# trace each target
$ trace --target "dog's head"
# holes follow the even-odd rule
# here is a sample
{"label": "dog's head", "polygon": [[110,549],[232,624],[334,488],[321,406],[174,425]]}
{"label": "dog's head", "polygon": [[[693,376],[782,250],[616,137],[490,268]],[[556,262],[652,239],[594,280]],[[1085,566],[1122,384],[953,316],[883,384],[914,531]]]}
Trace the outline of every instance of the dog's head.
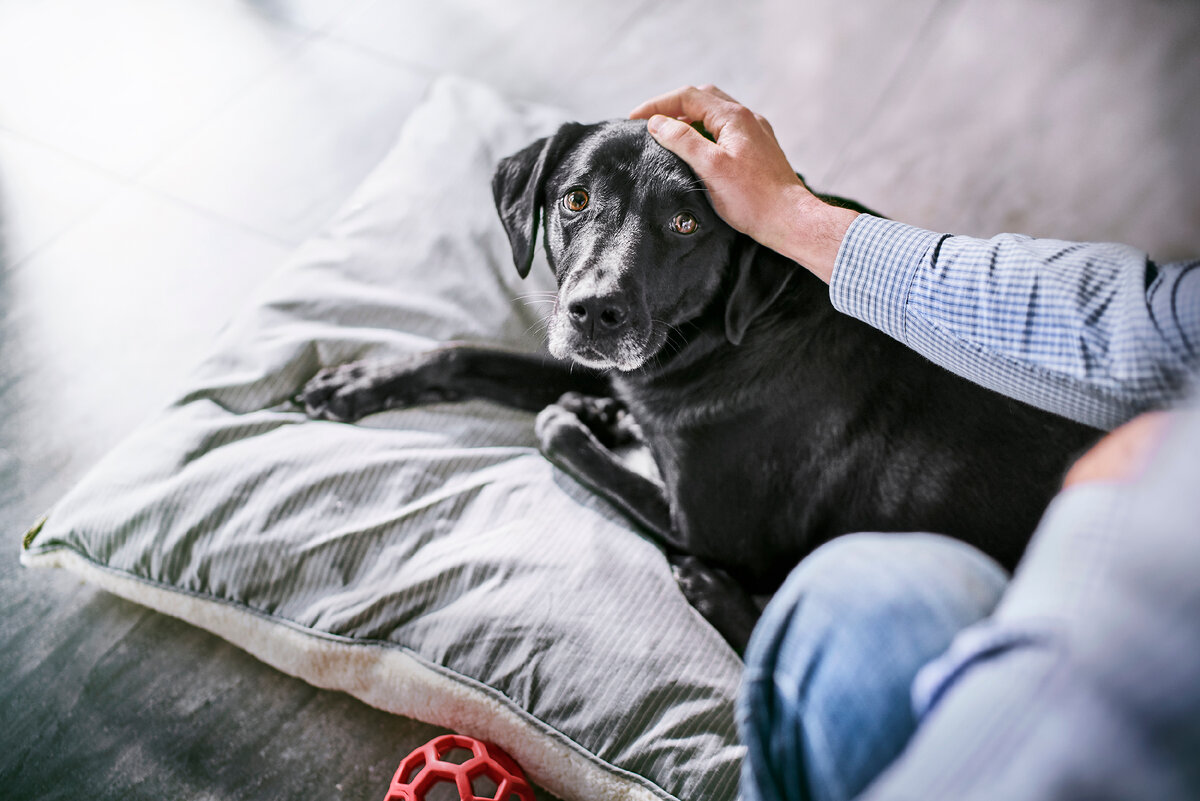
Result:
{"label": "dog's head", "polygon": [[752,320],[780,293],[792,270],[779,259],[755,259],[756,245],[723,222],[713,210],[699,180],[685,163],[651,139],[643,121],[621,121],[587,125],[567,123],[554,135],[540,140],[500,162],[492,183],[496,205],[510,241],[517,270],[525,278],[532,264],[539,217],[543,218],[545,252],[558,281],[557,299],[549,321],[549,349],[554,356],[599,369],[635,370],[657,356],[674,332],[721,303],[727,340],[737,345]]}

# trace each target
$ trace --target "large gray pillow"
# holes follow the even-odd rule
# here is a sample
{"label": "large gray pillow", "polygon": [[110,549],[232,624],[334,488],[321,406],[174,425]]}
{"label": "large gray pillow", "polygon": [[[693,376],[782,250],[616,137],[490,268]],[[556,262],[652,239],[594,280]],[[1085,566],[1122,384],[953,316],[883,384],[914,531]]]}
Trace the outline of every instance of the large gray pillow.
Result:
{"label": "large gray pillow", "polygon": [[735,735],[733,702],[742,664],[680,594],[661,551],[631,529],[620,514],[541,458],[532,436],[532,415],[476,401],[377,414],[355,425],[308,421],[290,399],[319,368],[365,357],[393,357],[457,338],[537,350],[540,306],[521,299],[554,288],[544,263],[522,283],[491,203],[490,177],[497,160],[556,128],[560,113],[510,104],[479,84],[440,80],[411,117],[394,148],[323,234],[305,245],[266,285],[252,309],[234,322],[176,402],[118,446],[25,538],[24,565],[68,568],[110,591],[210,630],[288,674],[355,695],[373,706],[495,741],[511,752],[536,782],[566,799],[733,799],[741,754]]}

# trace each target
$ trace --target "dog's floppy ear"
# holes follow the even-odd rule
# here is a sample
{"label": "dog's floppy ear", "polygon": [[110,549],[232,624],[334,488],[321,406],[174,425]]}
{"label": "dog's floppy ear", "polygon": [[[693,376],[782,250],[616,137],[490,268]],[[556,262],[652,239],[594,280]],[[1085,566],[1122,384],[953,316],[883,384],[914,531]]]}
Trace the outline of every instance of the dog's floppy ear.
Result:
{"label": "dog's floppy ear", "polygon": [[803,269],[787,258],[743,235],[739,235],[734,257],[734,284],[726,304],[725,323],[727,341],[734,345],[739,345],[751,323],[777,298],[797,269]]}
{"label": "dog's floppy ear", "polygon": [[528,275],[533,260],[538,221],[542,211],[542,194],[547,176],[560,159],[563,153],[581,137],[585,127],[578,123],[566,123],[552,136],[538,140],[500,162],[493,177],[492,188],[496,207],[509,239],[516,268],[522,279]]}

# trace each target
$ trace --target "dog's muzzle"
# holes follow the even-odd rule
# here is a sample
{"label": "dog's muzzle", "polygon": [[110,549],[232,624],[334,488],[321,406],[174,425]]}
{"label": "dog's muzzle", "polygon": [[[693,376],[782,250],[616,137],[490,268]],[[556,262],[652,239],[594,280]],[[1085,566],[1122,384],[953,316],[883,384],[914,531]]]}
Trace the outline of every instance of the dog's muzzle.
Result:
{"label": "dog's muzzle", "polygon": [[627,300],[615,294],[577,293],[559,305],[549,330],[549,350],[556,358],[567,359],[595,369],[617,369],[626,371],[638,368],[648,360],[655,349],[653,332],[646,312],[632,308]]}

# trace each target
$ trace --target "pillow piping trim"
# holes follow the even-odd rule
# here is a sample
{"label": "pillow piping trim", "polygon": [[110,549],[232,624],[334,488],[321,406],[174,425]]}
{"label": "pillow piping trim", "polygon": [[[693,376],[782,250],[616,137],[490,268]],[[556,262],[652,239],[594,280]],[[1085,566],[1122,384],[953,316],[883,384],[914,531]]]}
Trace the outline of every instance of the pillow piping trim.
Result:
{"label": "pillow piping trim", "polygon": [[[231,600],[218,598],[132,574],[97,562],[67,545],[23,548],[19,559],[26,568],[60,568],[72,572],[100,589],[181,620],[222,638],[273,668],[316,687],[344,692],[377,709],[497,742],[513,755],[533,782],[567,801],[682,801],[647,778],[603,760],[565,734],[527,712],[502,693],[480,681],[425,659],[404,645],[378,640],[356,639],[314,629]],[[356,682],[345,681],[347,674],[360,677]]]}

